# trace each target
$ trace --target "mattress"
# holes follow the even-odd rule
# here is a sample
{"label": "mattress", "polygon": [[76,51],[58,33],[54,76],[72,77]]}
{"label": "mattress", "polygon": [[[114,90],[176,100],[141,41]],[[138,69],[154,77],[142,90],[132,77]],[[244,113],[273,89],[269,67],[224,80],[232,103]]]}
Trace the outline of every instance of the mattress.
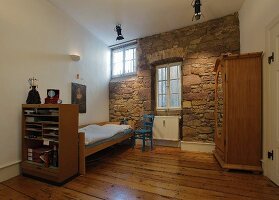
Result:
{"label": "mattress", "polygon": [[126,135],[132,132],[132,129],[127,129],[123,131],[118,133],[113,136],[112,137],[97,141],[97,142],[92,143],[85,145],[87,149],[88,148],[95,147],[104,143],[115,140],[121,138]]}
{"label": "mattress", "polygon": [[109,139],[113,137],[119,133],[123,132],[124,133],[130,132],[131,131],[131,127],[128,125],[122,125],[108,124],[103,126],[95,125],[90,125],[86,127],[79,129],[79,132],[84,132],[85,134],[85,145],[88,145],[93,144],[97,142],[101,142],[101,141]]}

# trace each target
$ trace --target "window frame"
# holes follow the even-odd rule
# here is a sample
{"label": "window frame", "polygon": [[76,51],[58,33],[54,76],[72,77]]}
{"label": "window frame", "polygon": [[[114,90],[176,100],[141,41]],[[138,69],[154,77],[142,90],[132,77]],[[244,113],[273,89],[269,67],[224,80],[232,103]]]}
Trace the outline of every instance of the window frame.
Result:
{"label": "window frame", "polygon": [[[129,44],[122,46],[120,46],[116,48],[111,48],[111,79],[116,78],[135,75],[137,74],[137,57],[136,53],[137,49],[137,44],[132,43],[134,44]],[[118,75],[113,75],[113,52],[117,52],[118,51],[122,51],[123,53],[123,73]],[[127,73],[125,73],[125,60],[126,56],[125,54],[126,50],[130,50],[128,49],[135,49],[135,57],[134,61],[133,72]]]}
{"label": "window frame", "polygon": [[[182,73],[181,69],[182,65],[182,62],[176,62],[174,63],[169,63],[156,66],[156,89],[156,110],[159,111],[167,111],[171,110],[173,111],[178,110],[182,110]],[[170,100],[171,96],[170,89],[170,68],[173,66],[178,66],[178,70],[180,71],[179,82],[179,87],[180,93],[179,91],[180,97],[180,106],[178,107],[170,107]],[[167,106],[165,107],[158,107],[159,103],[158,102],[159,98],[158,89],[159,81],[158,72],[160,68],[167,68],[167,75],[166,98],[167,103],[166,101]]]}

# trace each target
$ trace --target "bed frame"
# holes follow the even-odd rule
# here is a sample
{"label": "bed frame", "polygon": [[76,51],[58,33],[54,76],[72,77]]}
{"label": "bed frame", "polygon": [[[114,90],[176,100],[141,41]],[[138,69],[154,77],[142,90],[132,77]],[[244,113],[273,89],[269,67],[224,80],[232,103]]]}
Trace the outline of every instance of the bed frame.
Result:
{"label": "bed frame", "polygon": [[[96,146],[92,147],[86,147],[85,142],[85,133],[83,132],[79,132],[79,174],[84,175],[86,174],[86,157],[93,154],[106,148],[114,145],[133,137],[133,133],[132,132],[124,135],[123,137],[116,139],[112,141],[108,141]],[[103,126],[103,125],[108,124],[120,124],[120,122],[103,122],[99,123],[93,123],[95,124]],[[78,128],[81,128],[85,127],[92,124],[86,124],[88,125],[83,125]],[[129,125],[134,129],[134,123],[133,125],[130,121]]]}

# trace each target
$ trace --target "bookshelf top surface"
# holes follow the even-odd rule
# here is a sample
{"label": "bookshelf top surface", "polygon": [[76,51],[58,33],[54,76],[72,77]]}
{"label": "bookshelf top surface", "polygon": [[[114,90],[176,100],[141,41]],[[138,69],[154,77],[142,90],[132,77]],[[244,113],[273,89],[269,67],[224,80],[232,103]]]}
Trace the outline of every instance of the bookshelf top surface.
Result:
{"label": "bookshelf top surface", "polygon": [[22,108],[58,108],[64,106],[79,106],[76,104],[22,104]]}

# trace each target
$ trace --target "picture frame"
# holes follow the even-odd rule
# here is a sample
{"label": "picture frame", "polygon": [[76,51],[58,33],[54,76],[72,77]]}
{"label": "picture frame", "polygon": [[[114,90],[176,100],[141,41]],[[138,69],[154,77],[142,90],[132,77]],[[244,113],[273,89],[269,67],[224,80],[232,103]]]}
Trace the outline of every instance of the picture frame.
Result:
{"label": "picture frame", "polygon": [[86,113],[86,85],[84,85],[76,83],[72,83],[71,86],[71,103],[74,104],[78,104],[79,106],[79,113]]}

